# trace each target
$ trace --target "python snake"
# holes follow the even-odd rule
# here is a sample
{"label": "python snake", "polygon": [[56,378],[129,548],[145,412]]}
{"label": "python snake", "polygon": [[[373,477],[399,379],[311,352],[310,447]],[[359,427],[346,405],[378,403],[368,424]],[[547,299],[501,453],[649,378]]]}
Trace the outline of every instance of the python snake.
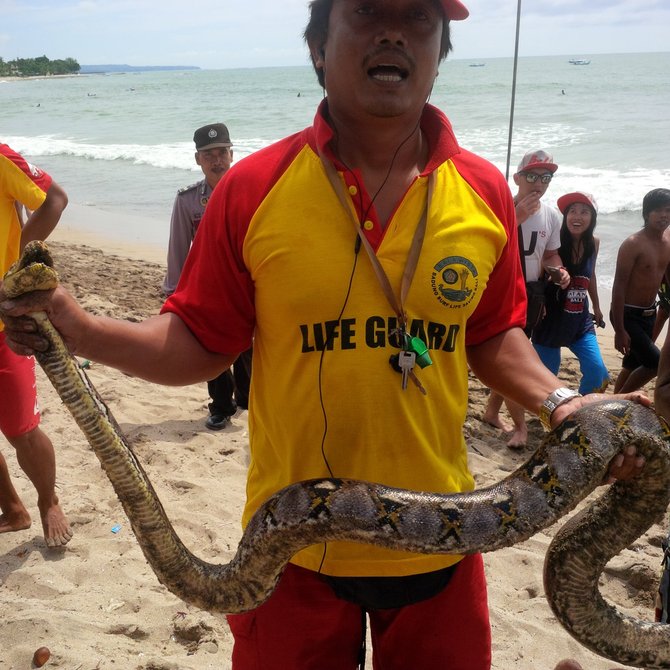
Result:
{"label": "python snake", "polygon": [[[96,453],[123,506],[142,551],[160,581],[179,598],[206,610],[232,613],[250,610],[264,601],[272,591],[287,561],[299,550],[311,544],[341,539],[415,552],[466,554],[491,551],[521,542],[565,515],[602,482],[610,460],[628,445],[634,445],[647,461],[641,475],[631,482],[616,482],[595,502],[566,523],[552,540],[545,562],[545,592],[558,621],[579,641],[600,655],[628,665],[650,668],[670,668],[670,626],[631,619],[604,601],[598,590],[598,579],[607,562],[663,517],[670,500],[670,428],[649,409],[628,401],[614,400],[583,407],[547,436],[531,458],[500,483],[474,492],[448,495],[401,490],[367,482],[341,479],[320,479],[296,483],[273,495],[258,511],[247,526],[234,558],[227,564],[211,565],[192,554],[177,536],[144,471],[111,414],[43,311],[31,315],[50,348],[35,356]],[[4,279],[3,292],[10,298],[32,290],[54,288],[59,281],[45,243],[31,243]]]}

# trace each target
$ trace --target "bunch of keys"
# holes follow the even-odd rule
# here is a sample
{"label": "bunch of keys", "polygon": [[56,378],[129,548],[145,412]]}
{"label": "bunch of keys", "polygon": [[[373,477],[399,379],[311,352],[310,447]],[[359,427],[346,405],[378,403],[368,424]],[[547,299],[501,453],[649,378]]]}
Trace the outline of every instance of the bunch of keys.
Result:
{"label": "bunch of keys", "polygon": [[427,346],[419,337],[411,337],[402,330],[399,332],[402,348],[399,353],[391,356],[389,361],[393,369],[401,373],[402,380],[401,384],[402,390],[406,390],[408,383],[409,378],[425,396],[427,392],[414,372],[414,368],[417,363],[421,369],[432,364]]}

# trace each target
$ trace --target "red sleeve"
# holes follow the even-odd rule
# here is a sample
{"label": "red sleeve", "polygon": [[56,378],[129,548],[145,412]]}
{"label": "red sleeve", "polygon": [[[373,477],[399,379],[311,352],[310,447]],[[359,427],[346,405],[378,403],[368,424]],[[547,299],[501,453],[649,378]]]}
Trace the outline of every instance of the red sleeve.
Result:
{"label": "red sleeve", "polygon": [[512,195],[502,174],[489,163],[469,152],[462,150],[453,159],[454,163],[462,176],[487,204],[506,230],[508,240],[498,261],[488,280],[487,286],[476,309],[468,321],[466,339],[466,345],[475,345],[485,341],[502,332],[516,326],[524,328],[526,319],[526,297],[525,284],[521,268],[515,210]]}
{"label": "red sleeve", "polygon": [[[38,167],[27,162],[24,157],[11,149],[8,145],[0,144],[0,155],[7,159],[12,163],[31,181],[42,191],[46,194],[52,183],[52,177],[47,173]],[[11,192],[10,195],[16,200],[25,204],[31,209],[35,209],[33,201],[25,202],[25,193]],[[18,183],[10,179],[7,188],[14,188],[10,185]]]}
{"label": "red sleeve", "polygon": [[311,136],[311,129],[307,129],[245,158],[230,169],[216,187],[208,203],[183,269],[176,291],[165,302],[162,312],[170,311],[178,315],[207,350],[227,354],[238,354],[251,346],[255,322],[254,285],[243,258],[244,241],[250,223],[267,194]]}

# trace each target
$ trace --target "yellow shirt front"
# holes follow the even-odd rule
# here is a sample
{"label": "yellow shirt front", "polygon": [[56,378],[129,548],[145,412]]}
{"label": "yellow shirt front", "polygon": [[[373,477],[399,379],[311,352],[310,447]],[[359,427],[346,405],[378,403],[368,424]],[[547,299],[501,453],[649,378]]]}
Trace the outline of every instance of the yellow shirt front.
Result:
{"label": "yellow shirt front", "polygon": [[[389,365],[389,357],[399,351],[392,338],[397,322],[363,248],[356,254],[356,230],[325,175],[318,153],[320,124],[237,164],[225,177],[211,199],[177,290],[163,308],[178,313],[207,349],[229,354],[246,349],[253,335],[254,363],[249,415],[251,457],[244,522],[276,491],[299,480],[335,476],[374,482],[419,491],[458,492],[473,489],[462,432],[467,406],[467,364],[465,346],[524,322],[523,285],[515,240],[512,197],[499,171],[481,159],[459,151],[446,120],[430,109],[425,123],[435,158],[411,185],[385,229],[381,228],[354,173],[344,173],[345,187],[359,216],[366,212],[371,225],[363,227],[397,295],[413,235],[426,200],[428,174],[435,172],[435,187],[420,257],[405,305],[409,331],[427,341],[433,364],[416,372],[428,394],[424,397],[412,383],[402,391],[400,375]],[[308,547],[292,558],[293,563],[336,576],[397,576],[427,572],[451,565],[461,557],[413,554],[353,543],[336,542]],[[476,309],[486,295],[486,310]]]}

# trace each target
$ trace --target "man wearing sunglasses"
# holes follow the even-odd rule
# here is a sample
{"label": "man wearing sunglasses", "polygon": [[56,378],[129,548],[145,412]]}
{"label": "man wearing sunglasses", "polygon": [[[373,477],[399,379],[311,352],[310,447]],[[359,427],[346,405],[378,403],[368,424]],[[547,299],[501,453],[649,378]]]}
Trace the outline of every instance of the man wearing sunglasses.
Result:
{"label": "man wearing sunglasses", "polygon": [[514,199],[518,226],[520,226],[523,239],[523,254],[526,282],[536,281],[541,278],[545,269],[549,267],[557,267],[561,269],[558,285],[567,286],[570,276],[562,266],[559,254],[561,218],[558,210],[541,202],[558,167],[551,155],[542,150],[534,150],[524,155],[513,178],[518,190]]}
{"label": "man wearing sunglasses", "polygon": [[[552,280],[564,289],[569,283],[570,277],[559,256],[561,217],[558,211],[541,201],[558,167],[551,155],[542,150],[531,150],[524,155],[513,178],[518,190],[514,198],[517,223],[520,232],[519,243],[529,302],[533,300],[528,284],[533,285],[544,276],[545,269],[552,268]],[[515,425],[511,426],[501,420],[499,413],[503,400],[502,396],[492,391],[483,418],[485,422],[512,433],[507,443],[510,448],[521,448],[525,446],[528,434],[524,411],[521,406],[506,400],[506,405]],[[529,320],[524,331],[530,337],[533,328],[537,323],[529,308]]]}

